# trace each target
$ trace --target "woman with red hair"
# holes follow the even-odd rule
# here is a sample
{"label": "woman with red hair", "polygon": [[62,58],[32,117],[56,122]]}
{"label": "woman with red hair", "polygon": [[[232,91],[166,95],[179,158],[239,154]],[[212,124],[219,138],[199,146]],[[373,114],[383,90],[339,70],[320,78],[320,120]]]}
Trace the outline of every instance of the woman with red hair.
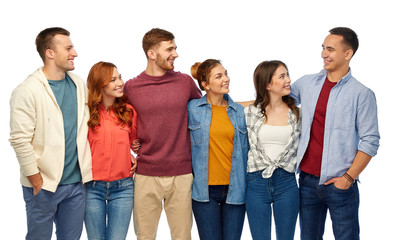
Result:
{"label": "woman with red hair", "polygon": [[127,98],[123,91],[124,83],[115,65],[107,62],[98,62],[90,70],[87,81],[88,91],[88,105],[90,112],[88,139],[90,144],[92,157],[92,169],[93,181],[86,184],[86,189],[87,193],[86,200],[85,222],[88,239],[125,239],[127,234],[133,207],[133,196],[134,186],[132,177],[136,167],[136,159],[131,153],[131,144],[133,140],[137,139],[137,115],[133,107],[127,103]]}

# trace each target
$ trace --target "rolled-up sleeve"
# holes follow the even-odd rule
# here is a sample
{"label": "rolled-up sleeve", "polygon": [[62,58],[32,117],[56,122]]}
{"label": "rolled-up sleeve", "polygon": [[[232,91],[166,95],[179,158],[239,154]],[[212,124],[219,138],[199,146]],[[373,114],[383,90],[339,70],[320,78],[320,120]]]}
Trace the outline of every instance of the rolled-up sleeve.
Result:
{"label": "rolled-up sleeve", "polygon": [[369,89],[359,96],[359,103],[357,111],[357,128],[359,139],[359,143],[358,150],[364,152],[369,155],[373,157],[376,155],[379,147],[379,143],[380,137],[378,126],[377,107],[375,94]]}

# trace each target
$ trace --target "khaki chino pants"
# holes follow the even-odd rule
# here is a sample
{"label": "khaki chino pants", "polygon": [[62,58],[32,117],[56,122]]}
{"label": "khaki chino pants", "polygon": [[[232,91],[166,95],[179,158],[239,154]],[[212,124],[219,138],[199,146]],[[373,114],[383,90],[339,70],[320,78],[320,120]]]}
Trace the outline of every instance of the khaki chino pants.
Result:
{"label": "khaki chino pants", "polygon": [[[135,232],[138,240],[155,239],[158,225],[163,206],[166,214],[168,223],[170,228],[171,236],[173,240],[191,240],[192,214],[192,202],[191,197],[193,176],[190,174],[175,176],[168,176],[160,177],[135,174],[134,204],[134,208],[133,212]],[[163,238],[161,235],[161,239],[167,239],[167,237]]]}

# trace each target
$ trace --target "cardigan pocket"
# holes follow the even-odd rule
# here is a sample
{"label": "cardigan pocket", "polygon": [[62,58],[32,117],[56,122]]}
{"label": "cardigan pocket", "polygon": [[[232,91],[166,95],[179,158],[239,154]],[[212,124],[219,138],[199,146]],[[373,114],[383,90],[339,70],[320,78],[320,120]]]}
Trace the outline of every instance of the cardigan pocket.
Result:
{"label": "cardigan pocket", "polygon": [[200,144],[201,144],[202,139],[201,134],[201,123],[189,123],[188,127],[190,131],[190,137],[192,146],[196,146]]}

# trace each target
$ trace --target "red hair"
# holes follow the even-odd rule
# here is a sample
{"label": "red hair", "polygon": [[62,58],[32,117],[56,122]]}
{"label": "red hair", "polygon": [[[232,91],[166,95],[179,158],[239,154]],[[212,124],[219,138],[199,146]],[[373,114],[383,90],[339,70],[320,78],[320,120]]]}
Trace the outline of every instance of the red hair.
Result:
{"label": "red hair", "polygon": [[[113,74],[113,72],[116,67],[113,63],[105,62],[101,61],[92,66],[87,79],[88,95],[88,105],[90,113],[90,117],[88,121],[88,125],[93,131],[96,126],[100,125],[100,118],[99,109],[103,95],[103,87],[107,85],[111,81]],[[121,125],[131,126],[132,122],[131,119],[132,114],[132,109],[127,107],[127,96],[124,94],[121,98],[116,98],[111,108],[114,112],[118,119]]]}

